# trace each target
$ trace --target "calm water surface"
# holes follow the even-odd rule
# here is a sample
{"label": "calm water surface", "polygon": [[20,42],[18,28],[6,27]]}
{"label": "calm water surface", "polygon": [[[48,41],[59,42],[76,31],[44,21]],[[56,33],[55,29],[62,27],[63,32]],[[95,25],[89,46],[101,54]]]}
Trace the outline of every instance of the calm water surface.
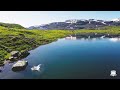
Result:
{"label": "calm water surface", "polygon": [[[28,65],[27,68],[23,71],[17,72],[13,72],[11,69],[11,68],[13,64],[6,64],[3,69],[2,67],[3,72],[0,73],[0,79],[106,79],[111,78],[120,79],[120,41],[116,39],[108,39],[110,38],[103,39],[99,39],[95,38],[91,39],[87,39],[81,38],[83,39],[72,40],[60,39],[57,41],[46,45],[40,46],[39,47],[35,49],[30,51],[30,55],[24,59],[28,61]],[[42,64],[40,72],[35,71],[31,71],[31,67],[38,64]],[[112,70],[116,70],[117,72],[117,76],[115,77],[110,77],[110,71]]]}

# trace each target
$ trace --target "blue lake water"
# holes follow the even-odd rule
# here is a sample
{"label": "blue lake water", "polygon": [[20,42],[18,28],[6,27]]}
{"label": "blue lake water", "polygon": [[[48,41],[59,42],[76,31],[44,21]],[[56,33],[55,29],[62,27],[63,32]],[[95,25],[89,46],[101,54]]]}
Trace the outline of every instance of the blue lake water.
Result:
{"label": "blue lake water", "polygon": [[[0,79],[109,79],[107,78],[114,79],[120,79],[120,41],[117,39],[109,39],[111,38],[99,39],[95,38],[91,39],[86,39],[82,38],[82,39],[71,40],[61,39],[58,40],[49,44],[40,46],[39,47],[35,49],[30,51],[30,55],[24,59],[28,61],[28,65],[24,71],[17,72],[13,72],[11,69],[11,68],[13,64],[6,64],[3,69],[3,72],[0,73]],[[39,72],[35,71],[30,70],[32,69],[30,68],[34,66],[34,65],[42,64],[41,68]],[[115,77],[111,77],[110,75],[110,71],[112,70],[116,70],[117,74],[117,76]]]}

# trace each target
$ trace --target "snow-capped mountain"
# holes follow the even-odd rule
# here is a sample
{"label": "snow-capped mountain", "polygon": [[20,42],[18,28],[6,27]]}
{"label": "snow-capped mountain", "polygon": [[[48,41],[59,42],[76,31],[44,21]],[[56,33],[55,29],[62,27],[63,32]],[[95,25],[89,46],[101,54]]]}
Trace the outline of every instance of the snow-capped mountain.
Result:
{"label": "snow-capped mountain", "polygon": [[116,18],[116,19],[111,20],[115,22],[120,22],[120,18]]}
{"label": "snow-capped mountain", "polygon": [[120,18],[116,19],[114,19],[110,21],[101,20],[93,19],[87,19],[89,20],[85,19],[73,19],[67,20],[64,22],[54,22],[47,24],[42,25],[34,26],[29,27],[28,29],[36,29],[45,30],[60,29],[62,30],[67,29],[94,29],[106,26],[120,26]]}

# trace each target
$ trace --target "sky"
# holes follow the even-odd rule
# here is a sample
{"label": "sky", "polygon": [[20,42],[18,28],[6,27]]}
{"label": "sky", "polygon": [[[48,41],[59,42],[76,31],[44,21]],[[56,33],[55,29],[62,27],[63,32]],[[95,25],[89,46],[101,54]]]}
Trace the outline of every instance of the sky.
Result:
{"label": "sky", "polygon": [[53,22],[62,22],[69,19],[95,19],[110,20],[117,18],[120,18],[120,11],[0,11],[0,22],[9,23],[14,23],[19,24],[25,27],[27,27],[37,25],[45,24]]}

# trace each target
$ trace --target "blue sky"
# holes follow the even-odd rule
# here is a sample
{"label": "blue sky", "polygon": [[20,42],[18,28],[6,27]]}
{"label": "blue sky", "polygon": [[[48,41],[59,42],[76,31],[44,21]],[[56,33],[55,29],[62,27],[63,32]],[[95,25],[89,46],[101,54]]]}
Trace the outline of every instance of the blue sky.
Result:
{"label": "blue sky", "polygon": [[48,23],[60,21],[60,22],[70,19],[96,19],[111,20],[115,18],[120,18],[120,11],[0,11],[0,22],[11,23],[15,23],[23,25],[24,27],[28,27],[34,25],[46,24]]}

